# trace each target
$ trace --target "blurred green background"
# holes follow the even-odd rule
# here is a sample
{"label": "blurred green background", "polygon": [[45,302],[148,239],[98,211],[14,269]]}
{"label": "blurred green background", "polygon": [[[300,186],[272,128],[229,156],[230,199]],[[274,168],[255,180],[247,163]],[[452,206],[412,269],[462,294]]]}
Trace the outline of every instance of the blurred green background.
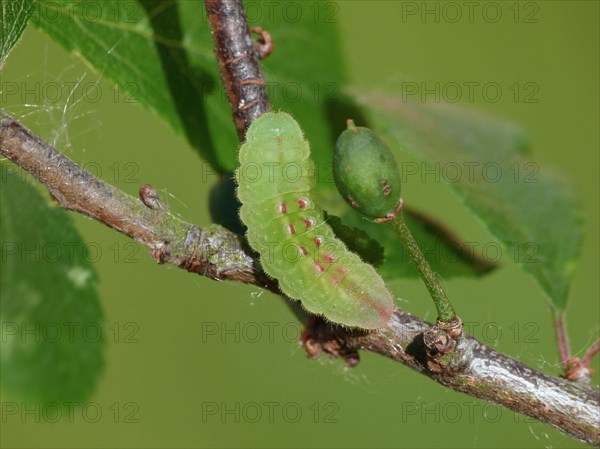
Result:
{"label": "blurred green background", "polygon": [[[579,443],[542,424],[441,387],[424,377],[375,355],[363,353],[358,367],[347,371],[339,361],[309,361],[296,341],[301,328],[284,302],[259,288],[233,283],[218,283],[171,267],[155,265],[147,249],[86,218],[71,214],[84,238],[102,249],[95,265],[102,281],[100,291],[106,317],[108,346],[106,371],[88,410],[75,410],[73,417],[54,422],[37,421],[35,412],[22,417],[2,415],[2,447],[435,447],[580,447]],[[482,2],[471,17],[462,2],[341,1],[333,18],[339,24],[352,83],[359,88],[401,90],[408,83],[445,86],[451,83],[496,83],[503,89],[499,100],[491,103],[477,87],[471,99],[464,93],[460,103],[518,123],[530,136],[532,161],[562,169],[579,187],[585,220],[583,253],[570,296],[567,317],[573,351],[579,354],[597,337],[600,317],[598,268],[599,66],[599,2]],[[68,54],[30,26],[2,72],[2,107],[50,142],[103,179],[134,195],[142,183],[153,184],[185,220],[201,225],[208,224],[207,194],[216,178],[181,138],[151,113],[131,102],[73,55]],[[505,255],[500,270],[482,279],[447,279],[447,289],[470,332],[490,345],[548,373],[559,373],[550,316],[539,286]],[[439,183],[422,184],[413,178],[403,189],[405,200],[448,221],[466,241],[486,243],[493,241],[452,192]],[[404,292],[398,303],[407,310],[432,321],[436,315],[420,281],[396,281],[395,290]],[[89,94],[67,100],[70,83],[78,83]],[[43,91],[50,82],[62,87],[61,95]],[[17,83],[19,94],[6,95],[8,83]],[[464,16],[456,21],[456,4]],[[438,8],[439,15],[422,13]]]}

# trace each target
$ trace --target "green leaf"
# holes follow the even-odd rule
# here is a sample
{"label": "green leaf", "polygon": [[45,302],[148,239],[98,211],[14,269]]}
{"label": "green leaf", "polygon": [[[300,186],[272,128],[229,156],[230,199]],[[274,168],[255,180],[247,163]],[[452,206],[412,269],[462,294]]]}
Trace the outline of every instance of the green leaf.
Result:
{"label": "green leaf", "polygon": [[0,363],[2,388],[10,396],[20,400],[50,402],[83,401],[92,394],[102,372],[104,362],[103,317],[97,293],[97,276],[86,255],[85,246],[65,211],[57,207],[47,205],[36,189],[23,179],[23,173],[6,163],[1,163],[2,181],[0,185],[0,239],[2,263],[0,267],[0,318],[2,333]]}
{"label": "green leaf", "polygon": [[177,132],[183,135],[213,167],[221,170],[234,168],[239,144],[231,117],[231,112],[220,87],[218,70],[203,2],[199,1],[127,1],[113,0],[105,1],[89,0],[74,2],[66,0],[44,3],[38,1],[32,21],[67,50],[77,53],[106,78],[115,82],[124,95],[159,115]]}
{"label": "green leaf", "polygon": [[0,0],[0,70],[3,69],[5,62],[12,48],[16,45],[20,38],[34,9],[33,0]]}
{"label": "green leaf", "polygon": [[551,307],[561,310],[565,308],[570,284],[574,274],[581,244],[581,227],[578,202],[572,185],[557,173],[523,158],[525,146],[522,133],[512,126],[481,114],[446,104],[408,104],[392,93],[360,95],[359,101],[371,111],[372,124],[381,132],[396,141],[396,154],[401,162],[403,151],[409,151],[442,173],[447,166],[463,167],[463,175],[453,179],[449,183],[463,199],[472,212],[481,219],[491,233],[504,243],[526,270],[533,275],[549,298]]}

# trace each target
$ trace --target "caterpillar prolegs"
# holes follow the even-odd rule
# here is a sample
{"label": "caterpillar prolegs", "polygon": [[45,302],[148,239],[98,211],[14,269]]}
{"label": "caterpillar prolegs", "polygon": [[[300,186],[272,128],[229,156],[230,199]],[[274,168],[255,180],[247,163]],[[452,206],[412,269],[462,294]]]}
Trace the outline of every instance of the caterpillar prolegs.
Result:
{"label": "caterpillar prolegs", "polygon": [[325,221],[322,209],[314,203],[315,168],[310,156],[310,149],[297,122],[287,112],[265,113],[254,121],[247,131],[246,140],[240,149],[239,158],[240,165],[236,171],[237,193],[242,205],[240,212],[241,219],[248,229],[247,236],[249,244],[259,253],[264,272],[278,280],[281,290],[290,298],[299,300],[308,311],[325,316],[329,320],[335,323],[369,329],[381,328],[390,320],[393,308],[393,300],[383,281],[371,265],[365,263],[355,254],[348,250],[342,241],[336,238],[331,228]]}

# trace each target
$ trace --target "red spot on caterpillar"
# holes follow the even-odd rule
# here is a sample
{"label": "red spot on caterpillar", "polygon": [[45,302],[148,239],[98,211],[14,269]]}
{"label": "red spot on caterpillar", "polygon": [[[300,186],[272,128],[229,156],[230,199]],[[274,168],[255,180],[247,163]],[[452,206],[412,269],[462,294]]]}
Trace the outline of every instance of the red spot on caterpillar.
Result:
{"label": "red spot on caterpillar", "polygon": [[379,307],[375,306],[375,307],[378,312],[379,316],[383,318],[384,322],[386,322],[390,320],[393,314],[393,312],[391,309],[387,309],[382,307]]}
{"label": "red spot on caterpillar", "polygon": [[307,207],[308,205],[308,200],[304,199],[306,198],[302,198],[298,200],[298,205],[300,209],[303,209]]}
{"label": "red spot on caterpillar", "polygon": [[295,233],[295,229],[294,225],[290,223],[289,225],[288,223],[288,230],[290,234],[294,234]]}
{"label": "red spot on caterpillar", "polygon": [[341,267],[337,270],[340,274],[344,274],[343,275],[347,273],[347,268],[343,267]]}
{"label": "red spot on caterpillar", "polygon": [[287,210],[287,206],[285,202],[282,202],[279,207],[280,213],[282,214],[286,214]]}
{"label": "red spot on caterpillar", "polygon": [[340,281],[340,280],[337,276],[333,276],[331,279],[334,285],[339,285]]}
{"label": "red spot on caterpillar", "polygon": [[308,253],[305,247],[304,246],[300,246],[299,249],[300,254],[304,256],[306,256]]}
{"label": "red spot on caterpillar", "polygon": [[324,256],[324,260],[327,262],[331,263],[335,261],[335,259],[333,255],[331,254],[327,254]]}
{"label": "red spot on caterpillar", "polygon": [[315,267],[317,270],[318,271],[322,273],[325,269],[321,263],[317,262],[314,263]]}
{"label": "red spot on caterpillar", "polygon": [[308,217],[304,219],[304,222],[306,226],[306,228],[310,228],[314,223],[314,219],[310,217]]}
{"label": "red spot on caterpillar", "polygon": [[319,236],[315,237],[314,236],[313,240],[316,246],[319,247],[322,243],[322,239],[323,241],[322,237],[317,237]]}

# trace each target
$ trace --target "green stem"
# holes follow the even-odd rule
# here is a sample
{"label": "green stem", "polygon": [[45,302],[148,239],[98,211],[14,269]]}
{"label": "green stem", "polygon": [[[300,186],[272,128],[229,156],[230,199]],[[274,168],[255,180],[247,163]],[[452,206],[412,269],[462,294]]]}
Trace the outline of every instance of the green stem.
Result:
{"label": "green stem", "polygon": [[411,259],[415,265],[425,284],[435,304],[438,314],[438,320],[444,322],[449,322],[455,319],[456,315],[455,311],[447,297],[444,290],[423,254],[403,219],[401,210],[394,217],[387,221],[392,227],[403,243]]}

